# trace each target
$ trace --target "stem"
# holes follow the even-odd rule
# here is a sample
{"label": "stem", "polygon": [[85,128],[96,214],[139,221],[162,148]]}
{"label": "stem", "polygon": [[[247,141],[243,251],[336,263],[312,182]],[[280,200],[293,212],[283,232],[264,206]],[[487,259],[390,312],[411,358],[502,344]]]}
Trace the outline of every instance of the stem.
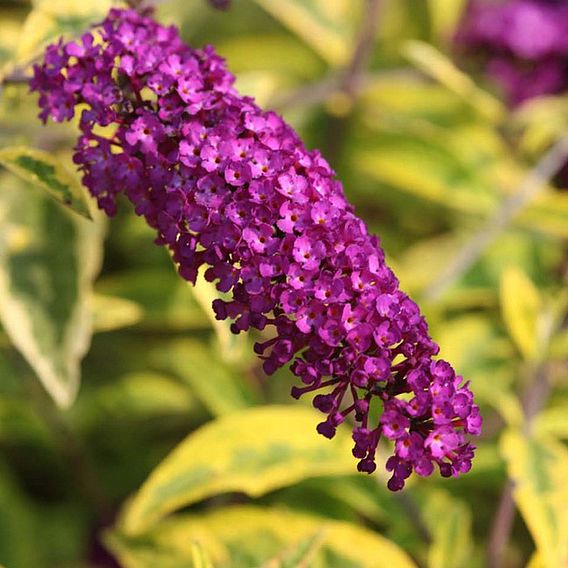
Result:
{"label": "stem", "polygon": [[[292,91],[281,94],[275,95],[270,103],[270,107],[281,112],[285,110],[299,106],[305,106],[321,104],[330,98],[330,96],[340,90],[343,76],[335,73],[331,73],[320,80],[318,80],[306,85]],[[359,92],[370,86],[382,81],[388,82],[393,80],[404,79],[423,82],[423,80],[413,69],[407,68],[400,68],[396,69],[383,70],[379,72],[361,72],[358,86]]]}
{"label": "stem", "polygon": [[23,69],[19,68],[14,68],[10,73],[4,74],[0,74],[0,87],[7,85],[18,85],[27,84],[31,78]]}
{"label": "stem", "polygon": [[290,92],[275,96],[270,105],[272,108],[281,112],[299,105],[314,105],[319,104],[327,100],[333,92],[337,90],[339,86],[339,77],[334,74],[330,74],[322,79],[303,86]]}
{"label": "stem", "polygon": [[354,51],[350,61],[339,79],[337,91],[347,97],[347,112],[341,116],[332,116],[328,125],[328,146],[325,153],[330,163],[337,163],[339,159],[347,133],[353,106],[359,94],[367,66],[372,53],[378,28],[378,19],[382,0],[367,0],[366,7],[363,13],[363,20],[358,34]]}
{"label": "stem", "polygon": [[502,203],[495,213],[472,237],[450,262],[440,276],[425,291],[422,297],[431,301],[439,299],[447,289],[466,273],[479,258],[485,250],[523,208],[538,195],[543,188],[560,170],[568,159],[568,134],[566,134],[549,149],[521,183],[516,191]]}
{"label": "stem", "polygon": [[355,98],[360,89],[362,77],[367,66],[372,53],[378,28],[378,22],[381,4],[381,0],[367,0],[367,6],[363,18],[363,22],[359,31],[357,42],[351,60],[344,73],[343,80],[341,84],[342,90],[351,97]]}
{"label": "stem", "polygon": [[[512,481],[508,479],[501,495],[500,500],[491,525],[487,550],[488,568],[500,568],[503,564],[503,554],[510,538],[516,514],[513,491],[515,486]],[[544,406],[549,396],[551,387],[548,378],[546,366],[541,366],[536,370],[534,382],[525,392],[523,397],[524,423],[524,433],[529,436],[534,418]]]}
{"label": "stem", "polygon": [[208,2],[212,7],[216,9],[225,11],[229,9],[231,6],[231,0],[208,0]]}

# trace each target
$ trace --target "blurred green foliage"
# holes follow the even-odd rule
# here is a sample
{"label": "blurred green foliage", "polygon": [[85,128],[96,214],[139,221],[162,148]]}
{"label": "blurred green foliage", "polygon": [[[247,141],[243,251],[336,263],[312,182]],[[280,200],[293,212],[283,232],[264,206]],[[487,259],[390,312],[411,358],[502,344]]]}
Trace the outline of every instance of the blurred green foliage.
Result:
{"label": "blurred green foliage", "polygon": [[[152,244],[152,234],[126,205],[107,227],[78,187],[69,158],[74,126],[40,126],[34,100],[23,85],[5,83],[0,92],[0,236],[0,562],[7,568],[124,566],[128,568],[317,568],[386,567],[473,568],[487,565],[487,550],[495,545],[492,525],[501,497],[511,490],[518,512],[500,566],[562,568],[568,561],[568,380],[567,278],[568,192],[550,182],[494,237],[483,254],[436,298],[427,293],[455,256],[511,194],[568,125],[568,104],[564,96],[539,99],[511,112],[475,77],[466,76],[451,60],[451,37],[465,4],[465,0],[381,0],[378,31],[356,93],[343,88],[342,78],[355,53],[366,8],[364,0],[234,0],[230,12],[216,12],[203,0],[172,0],[159,4],[159,18],[179,25],[185,38],[195,46],[211,42],[228,61],[242,92],[279,111],[298,129],[309,147],[320,147],[340,175],[350,200],[381,240],[404,288],[420,302],[444,357],[469,379],[482,407],[485,427],[472,472],[458,480],[414,480],[402,496],[387,492],[382,472],[372,477],[356,474],[346,430],[330,443],[315,434],[316,417],[306,402],[290,402],[288,392],[294,380],[286,370],[267,380],[252,352],[253,337],[232,337],[226,324],[213,321],[209,307],[215,293],[204,281],[193,290],[178,278],[166,252]],[[1,0],[0,5],[0,61],[6,75],[24,72],[48,40],[77,33],[103,16],[111,2],[99,0]]]}

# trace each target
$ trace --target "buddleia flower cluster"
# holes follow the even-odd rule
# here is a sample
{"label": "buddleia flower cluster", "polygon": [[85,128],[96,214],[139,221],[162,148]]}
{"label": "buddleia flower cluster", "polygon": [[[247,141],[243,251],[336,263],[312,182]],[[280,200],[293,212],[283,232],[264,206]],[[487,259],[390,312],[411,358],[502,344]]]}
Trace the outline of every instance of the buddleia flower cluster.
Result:
{"label": "buddleia flower cluster", "polygon": [[192,49],[182,42],[176,28],[158,25],[149,14],[113,9],[102,24],[76,41],[49,46],[42,64],[35,67],[31,88],[39,92],[40,118],[67,121],[79,112],[80,134],[73,159],[82,172],[83,182],[107,214],[114,215],[118,194],[125,193],[137,211],[157,233],[157,243],[168,247],[182,277],[194,284],[202,266],[206,277],[231,299],[213,301],[217,319],[232,319],[231,331],[264,330],[269,339],[254,346],[268,375],[288,364],[300,383],[291,392],[295,398],[313,392],[313,405],[326,416],[316,430],[331,439],[342,422],[353,423],[354,454],[360,471],[371,473],[376,469],[375,456],[380,437],[394,441],[394,452],[385,465],[392,475],[388,485],[391,490],[401,490],[412,471],[427,477],[437,466],[444,477],[469,471],[475,447],[465,437],[480,434],[481,419],[469,388],[446,361],[432,359],[438,351],[416,304],[399,289],[398,282],[387,265],[377,237],[372,236],[346,200],[340,182],[318,151],[308,151],[292,128],[278,114],[261,110],[251,98],[239,95],[233,87],[234,78],[211,47]]}
{"label": "buddleia flower cluster", "polygon": [[559,93],[568,87],[568,3],[564,0],[507,0],[496,2],[492,0],[471,0],[456,38],[456,45],[471,58],[481,59],[489,75],[501,86],[508,101],[513,105],[542,95]]}

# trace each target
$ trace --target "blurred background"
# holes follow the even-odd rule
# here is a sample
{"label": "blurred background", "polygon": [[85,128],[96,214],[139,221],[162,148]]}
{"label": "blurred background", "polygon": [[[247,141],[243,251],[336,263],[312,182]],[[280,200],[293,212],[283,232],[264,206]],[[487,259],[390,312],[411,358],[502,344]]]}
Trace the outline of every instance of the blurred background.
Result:
{"label": "blurred background", "polygon": [[126,567],[131,568],[255,568],[500,567],[561,568],[568,565],[568,293],[568,96],[568,2],[561,0],[216,0],[171,0],[158,3],[157,18],[177,25],[191,46],[213,44],[235,74],[239,91],[282,114],[299,132],[309,148],[319,147],[343,181],[347,197],[381,242],[404,290],[420,304],[442,353],[471,383],[485,421],[472,471],[459,479],[414,479],[402,494],[388,492],[382,462],[373,477],[356,473],[347,427],[331,443],[314,432],[319,417],[307,400],[293,401],[288,394],[295,381],[287,369],[265,378],[252,350],[253,336],[231,336],[227,325],[211,319],[215,290],[203,282],[193,289],[177,276],[167,252],[153,244],[153,234],[125,202],[114,220],[88,222],[48,197],[70,191],[74,202],[85,202],[70,159],[76,128],[72,125],[40,126],[35,99],[24,83],[31,61],[58,35],[75,36],[104,17],[111,0],[0,0],[0,165],[0,277],[0,564],[8,568]]}

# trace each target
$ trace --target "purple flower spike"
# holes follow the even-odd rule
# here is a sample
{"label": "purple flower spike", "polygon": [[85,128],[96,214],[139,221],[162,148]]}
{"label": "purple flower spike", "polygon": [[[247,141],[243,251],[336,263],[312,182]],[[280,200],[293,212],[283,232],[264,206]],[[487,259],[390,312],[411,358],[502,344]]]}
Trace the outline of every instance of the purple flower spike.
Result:
{"label": "purple flower spike", "polygon": [[501,86],[509,103],[516,105],[530,99],[544,95],[559,93],[568,86],[568,5],[564,0],[507,0],[500,2],[485,0],[471,0],[456,38],[456,44],[476,59],[480,54],[485,61],[487,74]]}
{"label": "purple flower spike", "polygon": [[[474,448],[465,437],[480,434],[481,419],[469,388],[446,362],[432,360],[438,351],[416,304],[399,289],[397,280],[386,264],[378,238],[371,236],[344,196],[342,186],[318,151],[307,151],[295,132],[277,114],[260,110],[250,98],[241,96],[232,88],[233,78],[210,46],[198,51],[183,44],[175,27],[164,27],[132,10],[112,10],[101,26],[101,41],[94,44],[90,33],[74,44],[50,46],[43,64],[37,67],[30,87],[40,93],[41,118],[70,119],[81,104],[80,129],[74,160],[83,172],[83,181],[103,210],[114,215],[118,193],[125,193],[157,234],[157,243],[169,247],[182,277],[194,283],[201,266],[207,266],[206,278],[217,283],[218,290],[231,293],[231,301],[217,300],[212,304],[218,319],[231,318],[234,333],[252,328],[273,330],[272,338],[255,346],[268,374],[289,363],[301,384],[293,389],[294,398],[314,392],[313,405],[327,416],[316,429],[330,439],[344,421],[353,424],[354,455],[359,461],[358,470],[370,473],[376,469],[375,454],[381,435],[393,441],[394,454],[387,462],[390,489],[399,490],[412,471],[429,476],[437,464],[442,475],[457,475],[470,469]],[[384,411],[378,423],[371,423],[370,408],[382,403]],[[99,125],[112,126],[110,137],[101,137]]]}

